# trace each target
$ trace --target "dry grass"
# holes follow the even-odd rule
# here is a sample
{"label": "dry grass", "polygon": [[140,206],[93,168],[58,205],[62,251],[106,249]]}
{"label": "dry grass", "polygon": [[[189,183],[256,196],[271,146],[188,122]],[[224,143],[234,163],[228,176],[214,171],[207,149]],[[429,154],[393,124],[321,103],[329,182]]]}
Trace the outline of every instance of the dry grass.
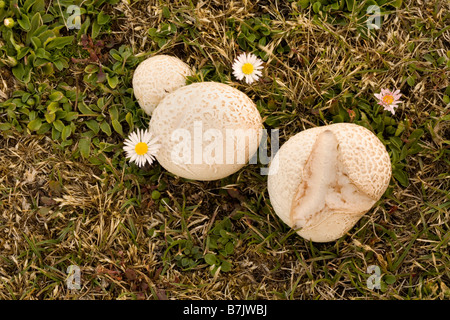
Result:
{"label": "dry grass", "polygon": [[[358,35],[355,24],[340,26],[313,23],[310,14],[289,16],[290,6],[283,1],[177,1],[147,1],[123,2],[110,9],[117,19],[111,33],[119,43],[130,45],[137,56],[149,53],[167,53],[176,55],[198,70],[211,67],[220,79],[247,93],[254,100],[274,103],[273,109],[263,111],[263,117],[275,117],[279,124],[281,143],[300,130],[328,122],[318,116],[318,110],[325,112],[331,107],[332,99],[313,106],[308,101],[316,101],[339,82],[343,87],[337,99],[348,93],[369,98],[382,87],[399,88],[404,95],[404,102],[394,118],[410,120],[414,127],[427,129],[422,143],[423,151],[406,159],[411,184],[405,189],[393,180],[388,194],[344,237],[335,242],[324,244],[309,243],[288,229],[275,215],[268,199],[265,177],[259,176],[258,166],[249,166],[230,178],[214,182],[185,181],[160,170],[156,180],[114,168],[111,174],[81,160],[71,160],[73,150],[60,151],[48,137],[8,132],[0,141],[0,299],[450,299],[449,217],[450,189],[448,152],[449,122],[441,120],[450,110],[443,102],[443,93],[449,84],[449,68],[434,66],[422,58],[425,53],[433,52],[442,57],[450,50],[449,8],[445,1],[406,1],[401,10],[390,15],[375,38],[365,39]],[[239,50],[238,46],[226,36],[228,18],[242,21],[262,14],[270,15],[272,28],[279,31],[262,50],[269,54],[263,78],[257,85],[249,86],[233,81],[230,67]],[[188,239],[208,253],[207,237],[216,222],[234,216],[232,232],[236,235],[231,271],[212,275],[204,263],[185,271],[175,263],[176,246],[170,249],[171,241]],[[166,20],[190,25],[171,37],[162,49],[149,39],[147,31]],[[367,289],[368,265],[378,265],[383,275],[383,290]],[[67,290],[66,271],[69,264],[81,267],[81,290]],[[14,84],[3,71],[0,75],[0,91],[8,96]],[[163,183],[168,187],[161,192],[168,200],[166,204],[153,200],[150,193]],[[412,88],[405,82],[412,63],[421,70]],[[291,51],[281,59],[274,50],[282,42],[289,44]],[[162,13],[164,5],[169,8],[172,18],[164,19]],[[433,39],[432,30],[445,30]],[[95,92],[86,91],[89,97],[95,97]],[[192,37],[186,37],[190,30],[195,30]]]}

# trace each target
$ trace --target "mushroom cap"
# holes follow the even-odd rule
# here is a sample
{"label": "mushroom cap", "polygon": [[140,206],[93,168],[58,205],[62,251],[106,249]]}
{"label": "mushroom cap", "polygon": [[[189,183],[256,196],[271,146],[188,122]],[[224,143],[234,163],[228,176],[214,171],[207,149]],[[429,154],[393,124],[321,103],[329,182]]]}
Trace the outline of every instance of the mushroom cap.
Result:
{"label": "mushroom cap", "polygon": [[186,77],[193,74],[192,70],[186,63],[175,57],[167,55],[155,55],[141,62],[137,67],[133,75],[132,83],[134,95],[142,109],[150,116],[153,111],[161,100],[169,93],[185,85],[186,85]]}
{"label": "mushroom cap", "polygon": [[150,123],[150,131],[160,138],[161,147],[156,156],[157,160],[166,170],[184,178],[204,181],[220,179],[232,174],[243,167],[258,148],[262,134],[262,120],[254,102],[244,93],[228,85],[214,82],[201,82],[184,86],[169,94],[162,100],[154,111]]}
{"label": "mushroom cap", "polygon": [[290,227],[296,229],[298,234],[306,239],[317,242],[327,242],[336,240],[348,232],[365,213],[381,198],[389,184],[391,176],[391,162],[385,147],[379,139],[369,130],[359,125],[348,123],[335,124],[308,129],[293,136],[282,146],[274,157],[269,167],[268,188],[271,203],[277,215]]}

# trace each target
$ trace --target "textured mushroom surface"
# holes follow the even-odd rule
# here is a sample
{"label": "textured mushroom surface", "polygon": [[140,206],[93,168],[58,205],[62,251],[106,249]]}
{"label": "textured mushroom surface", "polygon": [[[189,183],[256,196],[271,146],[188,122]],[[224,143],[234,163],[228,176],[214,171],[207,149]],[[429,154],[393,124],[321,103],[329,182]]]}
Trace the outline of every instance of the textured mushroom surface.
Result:
{"label": "textured mushroom surface", "polygon": [[140,106],[147,114],[151,115],[153,111],[161,100],[163,98],[169,93],[177,89],[186,84],[186,77],[192,75],[192,70],[188,65],[176,57],[165,55],[155,55],[141,62],[136,69],[133,75],[132,85],[134,94]]}
{"label": "textured mushroom surface", "polygon": [[269,169],[268,188],[271,203],[278,216],[288,225],[297,230],[298,234],[306,239],[318,242],[334,241],[342,236],[352,228],[356,223],[382,196],[389,184],[391,173],[391,167],[390,158],[383,143],[370,131],[364,127],[348,123],[339,123],[305,130],[299,133],[289,139],[280,149],[273,159]]}
{"label": "textured mushroom surface", "polygon": [[158,137],[162,146],[156,157],[159,163],[168,171],[185,178],[199,180],[214,180],[223,178],[234,173],[244,166],[257,150],[262,136],[262,120],[254,102],[244,93],[234,88],[224,84],[212,82],[201,82],[182,87],[168,95],[162,100],[154,111],[150,123],[150,131]]}

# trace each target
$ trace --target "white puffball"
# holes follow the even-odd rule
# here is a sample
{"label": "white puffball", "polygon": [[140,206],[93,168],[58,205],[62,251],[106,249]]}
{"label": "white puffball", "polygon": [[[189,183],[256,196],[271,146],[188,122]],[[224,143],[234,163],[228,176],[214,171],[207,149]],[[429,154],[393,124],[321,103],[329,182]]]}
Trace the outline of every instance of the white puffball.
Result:
{"label": "white puffball", "polygon": [[174,174],[188,179],[201,180],[214,180],[223,178],[234,173],[243,167],[257,150],[262,136],[262,120],[254,102],[244,93],[230,86],[221,83],[211,82],[201,82],[184,86],[169,94],[162,100],[154,111],[150,123],[150,131],[160,139],[161,147],[156,157],[158,161],[165,169]]}
{"label": "white puffball", "polygon": [[141,62],[136,69],[134,73],[132,82],[134,95],[142,109],[150,116],[159,103],[166,95],[183,86],[186,85],[186,77],[193,74],[191,68],[185,63],[176,57],[165,55],[155,55]]}
{"label": "white puffball", "polygon": [[390,158],[383,143],[369,130],[359,125],[348,123],[340,123],[309,129],[301,132],[290,138],[279,150],[270,164],[268,180],[268,189],[271,203],[277,215],[288,225],[297,230],[298,234],[306,239],[318,242],[334,241],[348,232],[365,213],[381,198],[389,184],[391,173],[391,167]]}

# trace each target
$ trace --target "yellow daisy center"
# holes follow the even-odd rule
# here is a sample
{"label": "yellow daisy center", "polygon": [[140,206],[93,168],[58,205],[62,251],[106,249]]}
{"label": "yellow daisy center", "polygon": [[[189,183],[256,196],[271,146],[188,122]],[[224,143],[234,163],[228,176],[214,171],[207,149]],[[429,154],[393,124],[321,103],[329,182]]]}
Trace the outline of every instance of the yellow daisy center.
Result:
{"label": "yellow daisy center", "polygon": [[253,65],[250,63],[245,63],[242,67],[242,72],[247,75],[249,75],[253,73],[254,69]]}
{"label": "yellow daisy center", "polygon": [[394,97],[391,95],[385,95],[383,98],[383,102],[387,104],[391,104],[394,100]]}
{"label": "yellow daisy center", "polygon": [[139,155],[141,156],[147,153],[148,149],[148,147],[147,143],[141,142],[140,142],[136,144],[135,148],[135,152]]}

